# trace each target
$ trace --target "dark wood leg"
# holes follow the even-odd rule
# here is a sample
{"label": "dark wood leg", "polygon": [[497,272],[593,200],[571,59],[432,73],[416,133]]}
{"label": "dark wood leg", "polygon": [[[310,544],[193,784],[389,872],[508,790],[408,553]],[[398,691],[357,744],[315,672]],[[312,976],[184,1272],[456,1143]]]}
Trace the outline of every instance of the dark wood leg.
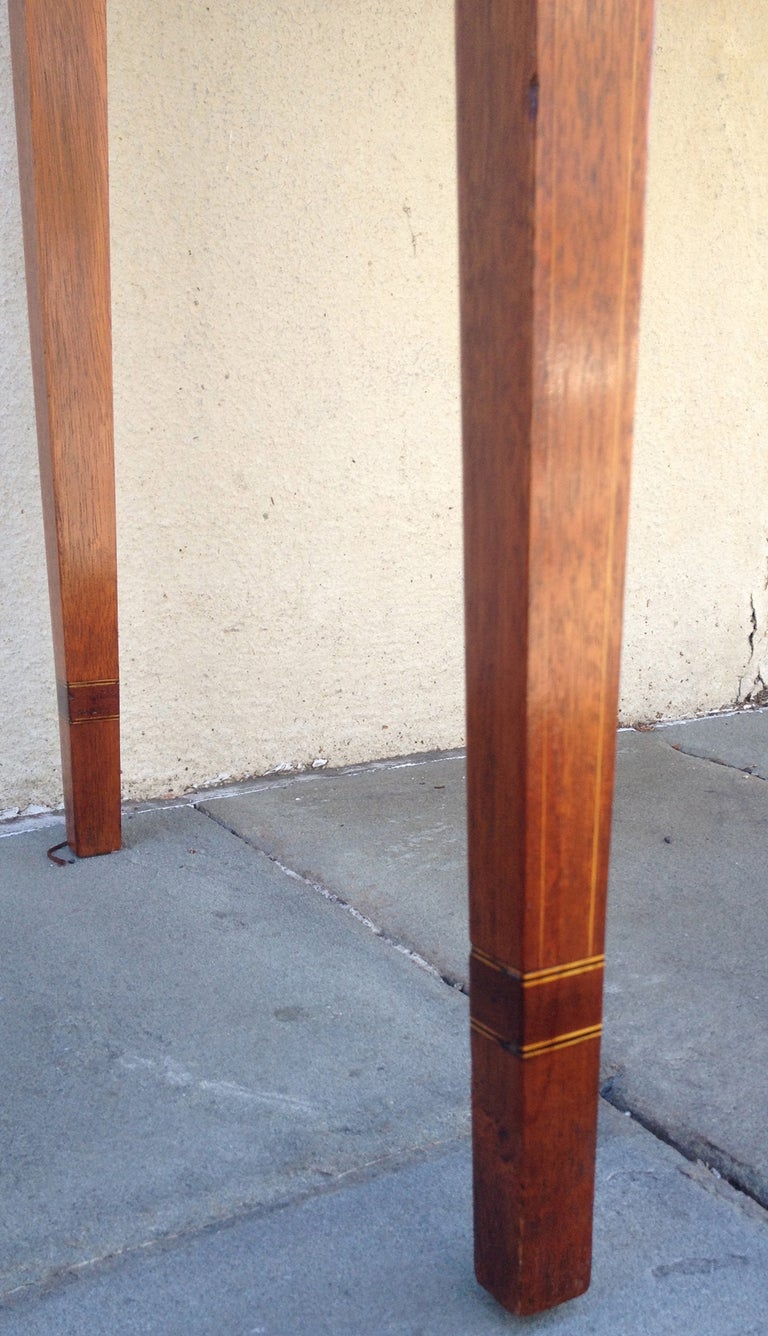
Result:
{"label": "dark wood leg", "polygon": [[634,394],[652,13],[652,0],[457,0],[458,102],[465,498],[469,825],[476,1264],[478,1278],[504,1305],[521,1314],[534,1312],[581,1294],[589,1284],[606,883],[613,777],[629,464]]}
{"label": "dark wood leg", "polygon": [[9,7],[35,399],[59,707],[68,843],[80,857],[121,847],[116,565],[110,308],[105,0],[9,0]]}

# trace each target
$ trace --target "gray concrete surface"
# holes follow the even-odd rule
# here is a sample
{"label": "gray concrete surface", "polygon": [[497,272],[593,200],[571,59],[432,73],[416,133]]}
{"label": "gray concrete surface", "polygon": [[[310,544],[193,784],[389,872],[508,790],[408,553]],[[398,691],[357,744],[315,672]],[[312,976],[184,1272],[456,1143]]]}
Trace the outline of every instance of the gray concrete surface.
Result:
{"label": "gray concrete surface", "polygon": [[[715,724],[741,723],[740,747],[768,772],[768,713],[755,713],[644,732],[625,730],[619,733],[609,908],[603,1077],[608,1096],[695,1156],[699,1154],[768,1205],[768,1118],[765,1100],[748,1096],[744,1087],[768,1067],[768,788],[762,779],[692,754],[709,746]],[[395,941],[406,943],[449,978],[467,983],[465,768],[460,758],[450,757],[421,764],[299,779],[258,792],[205,802],[204,809],[248,842],[354,906]],[[675,749],[682,735],[690,756]]]}
{"label": "gray concrete surface", "polygon": [[394,941],[424,952],[440,973],[455,982],[466,984],[468,955],[465,795],[466,768],[463,754],[449,754],[418,761],[301,777],[267,786],[256,792],[204,802],[202,809],[265,854],[346,901],[384,930]]}
{"label": "gray concrete surface", "polygon": [[768,779],[768,710],[761,709],[660,726],[652,736],[690,755],[696,755]]}
{"label": "gray concrete surface", "polygon": [[[768,828],[768,789],[762,780],[693,755],[700,722],[687,728],[685,754],[670,745],[669,730],[621,735],[612,868],[604,1062],[608,1098],[600,1127],[594,1283],[587,1297],[541,1318],[518,1321],[503,1313],[472,1281],[467,1089],[466,998],[405,951],[416,952],[452,979],[467,968],[462,761],[456,757],[257,785],[259,791],[131,816],[122,853],[58,869],[44,858],[60,834],[52,828],[0,838],[0,997],[2,1174],[0,1188],[0,1334],[62,1336],[68,1333],[261,1333],[272,1336],[538,1331],[653,1336],[763,1336],[768,1330],[768,1217],[752,1197],[766,1198],[767,899],[763,866]],[[756,766],[767,765],[763,715],[754,715]],[[746,1196],[710,1171],[708,1164],[747,1189]]]}
{"label": "gray concrete surface", "polygon": [[683,1149],[700,1156],[768,1204],[768,785],[761,779],[672,749],[666,728],[652,734],[620,733],[609,897],[603,1069],[613,1101],[627,1107]]}
{"label": "gray concrete surface", "polygon": [[44,858],[56,831],[0,840],[2,956],[0,1123],[3,1133],[3,1177],[0,1195],[0,1283],[5,1290],[45,1279],[52,1271],[285,1199],[374,1161],[383,1164],[467,1131],[466,1000],[395,951],[384,952],[368,929],[324,902],[202,814],[183,810],[142,815],[127,823],[122,853],[61,869]]}
{"label": "gray concrete surface", "polygon": [[358,1179],[334,1191],[300,1197],[279,1210],[258,1214],[148,1252],[128,1254],[44,1295],[21,1299],[0,1315],[3,1336],[81,1336],[85,1333],[231,1336],[471,1336],[494,1333],[541,1332],[587,1336],[764,1336],[768,1301],[768,1227],[756,1212],[607,1105],[601,1120],[593,1283],[587,1295],[549,1314],[522,1321],[506,1315],[474,1281],[471,1266],[470,1154],[466,1143],[454,1145],[400,1169]]}

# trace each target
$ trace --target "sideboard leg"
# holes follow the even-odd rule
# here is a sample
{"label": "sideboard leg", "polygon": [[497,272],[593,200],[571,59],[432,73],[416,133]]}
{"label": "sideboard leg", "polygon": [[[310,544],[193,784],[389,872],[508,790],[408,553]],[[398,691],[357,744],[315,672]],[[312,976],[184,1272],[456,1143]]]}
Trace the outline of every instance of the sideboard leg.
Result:
{"label": "sideboard leg", "polygon": [[605,898],[614,764],[623,578],[639,296],[652,0],[457,0],[457,43],[465,511],[471,968],[476,1264],[478,1278],[507,1308],[530,1314],[576,1296],[589,1286],[602,994]]}
{"label": "sideboard leg", "polygon": [[113,451],[106,74],[106,0],[9,0],[11,37],[34,387],[59,709],[68,842],[77,855],[88,856],[118,849],[121,841],[115,511]]}

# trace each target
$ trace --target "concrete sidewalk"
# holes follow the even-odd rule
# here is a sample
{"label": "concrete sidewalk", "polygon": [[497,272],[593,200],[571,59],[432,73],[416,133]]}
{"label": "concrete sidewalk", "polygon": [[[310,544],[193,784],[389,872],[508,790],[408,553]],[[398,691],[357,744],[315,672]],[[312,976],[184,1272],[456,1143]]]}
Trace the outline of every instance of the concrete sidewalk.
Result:
{"label": "concrete sidewalk", "polygon": [[2,1172],[0,1187],[0,1333],[16,1336],[146,1333],[288,1336],[457,1335],[528,1330],[620,1336],[765,1336],[768,1310],[768,894],[768,715],[756,713],[619,735],[593,1284],[587,1296],[537,1319],[513,1320],[477,1287],[472,1275],[467,1052],[464,766],[453,754],[256,783],[235,794],[130,814],[121,853],[57,869],[44,854],[64,833],[50,825],[0,839],[0,996]]}

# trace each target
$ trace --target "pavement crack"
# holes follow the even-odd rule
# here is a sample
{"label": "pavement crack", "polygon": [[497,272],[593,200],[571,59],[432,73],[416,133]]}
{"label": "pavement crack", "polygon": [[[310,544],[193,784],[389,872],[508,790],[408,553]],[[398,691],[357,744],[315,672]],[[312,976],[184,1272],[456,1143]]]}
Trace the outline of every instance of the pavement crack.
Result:
{"label": "pavement crack", "polygon": [[317,880],[283,863],[278,857],[245,836],[224,820],[203,806],[195,804],[195,809],[244,843],[247,847],[264,856],[285,875],[321,896],[325,900],[347,913],[391,949],[406,957],[420,969],[441,981],[448,987],[463,994],[468,995],[467,986],[461,979],[442,972],[410,945],[388,934],[383,928],[361,912],[349,901]]}
{"label": "pavement crack", "polygon": [[668,742],[659,736],[658,741],[663,745],[673,750],[680,755],[692,759],[697,760],[731,770],[738,774],[743,774],[766,782],[765,777],[752,767],[736,765],[723,759],[687,750],[682,743]]}
{"label": "pavement crack", "polygon": [[321,1180],[292,1195],[285,1195],[267,1202],[245,1204],[227,1214],[186,1225],[150,1238],[105,1251],[80,1260],[51,1267],[40,1276],[0,1292],[0,1312],[13,1310],[77,1281],[134,1258],[159,1254],[251,1221],[255,1221],[307,1203],[316,1198],[354,1188],[384,1175],[438,1158],[466,1145],[470,1137],[468,1131],[424,1144],[412,1144],[330,1174],[317,1168]]}
{"label": "pavement crack", "polygon": [[744,1197],[763,1211],[768,1210],[768,1188],[750,1166],[742,1163],[726,1151],[690,1129],[682,1128],[675,1130],[668,1127],[653,1113],[641,1107],[626,1094],[620,1074],[615,1074],[601,1085],[600,1095],[609,1105],[630,1117],[657,1140],[670,1147],[691,1164],[701,1166],[707,1173]]}

